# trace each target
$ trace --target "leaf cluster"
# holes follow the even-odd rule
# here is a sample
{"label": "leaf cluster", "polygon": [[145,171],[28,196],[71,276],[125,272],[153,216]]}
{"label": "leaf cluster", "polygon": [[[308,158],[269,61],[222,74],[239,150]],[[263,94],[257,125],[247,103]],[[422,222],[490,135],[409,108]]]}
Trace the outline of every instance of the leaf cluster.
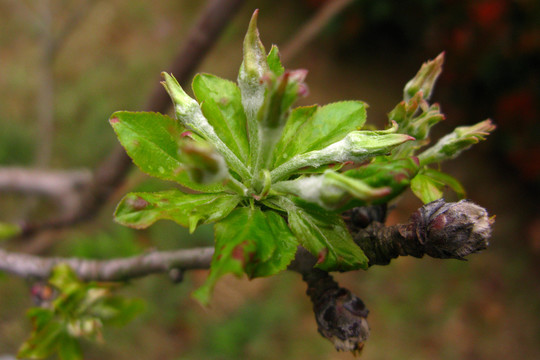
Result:
{"label": "leaf cluster", "polygon": [[61,264],[54,268],[48,285],[41,287],[39,294],[33,294],[42,300],[42,306],[33,308],[28,311],[28,317],[32,320],[33,328],[31,336],[20,348],[18,354],[19,358],[39,359],[48,357],[56,353],[61,360],[72,360],[83,359],[79,340],[84,339],[98,341],[102,339],[102,328],[104,324],[113,324],[122,325],[128,322],[145,308],[141,301],[122,298],[111,294],[112,284],[99,284],[94,282],[86,283],[80,281],[72,270],[67,265]]}
{"label": "leaf cluster", "polygon": [[389,115],[389,127],[383,130],[365,130],[366,104],[360,101],[343,101],[321,106],[316,105],[293,108],[293,104],[308,92],[305,82],[306,70],[284,70],[276,45],[267,53],[259,37],[255,11],[244,40],[243,59],[236,83],[208,74],[199,74],[193,79],[192,88],[195,98],[189,96],[172,75],[164,74],[164,86],[173,101],[176,119],[157,113],[120,111],[113,114],[109,120],[120,141],[136,165],[147,174],[177,183],[181,188],[155,193],[129,193],[118,205],[115,215],[116,222],[139,229],[146,228],[159,219],[170,219],[194,232],[200,224],[215,223],[215,253],[206,283],[193,294],[201,303],[208,303],[213,287],[218,279],[227,273],[253,278],[273,275],[287,268],[294,257],[298,246],[302,246],[318,258],[317,267],[327,271],[347,271],[367,267],[367,258],[354,242],[339,214],[346,209],[372,203],[385,203],[395,198],[410,186],[421,199],[426,201],[439,196],[440,186],[449,185],[460,194],[464,192],[455,179],[426,166],[454,156],[479,139],[484,130],[462,131],[416,155],[427,143],[430,128],[444,118],[437,104],[429,105],[427,99],[440,72],[442,56],[425,64],[404,90],[404,100]]}

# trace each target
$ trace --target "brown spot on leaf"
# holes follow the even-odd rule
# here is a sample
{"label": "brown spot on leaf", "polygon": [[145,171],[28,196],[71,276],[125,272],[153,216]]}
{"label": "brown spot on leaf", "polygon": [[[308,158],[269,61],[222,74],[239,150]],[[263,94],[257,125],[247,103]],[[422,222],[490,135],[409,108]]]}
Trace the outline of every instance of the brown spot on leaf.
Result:
{"label": "brown spot on leaf", "polygon": [[147,207],[149,204],[146,200],[140,197],[135,198],[137,199],[130,199],[128,203],[128,205],[132,208],[137,211],[139,211]]}
{"label": "brown spot on leaf", "polygon": [[251,262],[253,258],[254,254],[251,250],[249,253],[246,253],[246,247],[250,245],[250,244],[249,240],[245,240],[242,242],[234,247],[231,253],[231,257],[236,260],[240,261],[243,267],[244,267],[247,261]]}
{"label": "brown spot on leaf", "polygon": [[120,121],[118,118],[114,117],[115,118],[112,118],[108,121],[112,124],[117,123]]}
{"label": "brown spot on leaf", "polygon": [[328,253],[328,248],[323,248],[318,254],[317,259],[317,263],[315,264],[320,264],[324,262],[326,260]]}

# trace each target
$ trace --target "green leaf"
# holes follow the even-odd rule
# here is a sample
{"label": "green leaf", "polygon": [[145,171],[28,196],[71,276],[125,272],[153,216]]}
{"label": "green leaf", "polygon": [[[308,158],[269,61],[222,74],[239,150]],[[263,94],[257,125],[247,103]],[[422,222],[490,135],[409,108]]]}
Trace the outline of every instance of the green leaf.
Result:
{"label": "green leaf", "polygon": [[424,174],[430,177],[435,180],[440,182],[447,186],[455,192],[459,199],[464,199],[466,196],[466,192],[464,188],[460,182],[455,178],[448,174],[429,168],[425,168],[423,171]]}
{"label": "green leaf", "polygon": [[191,180],[199,184],[215,184],[220,183],[224,184],[230,177],[229,170],[222,156],[218,153],[214,147],[207,143],[203,142],[197,142],[190,139],[182,139],[179,143],[179,159],[183,164],[183,168],[188,174]]}
{"label": "green leaf", "polygon": [[92,314],[102,319],[105,323],[119,326],[123,326],[130,322],[137,316],[146,310],[146,306],[145,302],[139,299],[129,299],[118,296],[109,296],[104,299],[92,309]]}
{"label": "green leaf", "polygon": [[[409,187],[411,179],[415,177],[420,169],[417,157],[409,157],[411,158],[387,161],[377,159],[373,162],[355,169],[350,170],[343,173],[345,176],[361,180],[370,186],[376,188],[385,187],[389,187],[391,190],[390,194],[381,198],[373,200],[371,204],[376,204],[387,203],[398,196]],[[362,206],[366,203],[356,203],[353,201],[349,206]]]}
{"label": "green leaf", "polygon": [[68,333],[64,332],[59,344],[58,349],[58,355],[61,360],[76,360],[83,359],[82,351],[78,340],[68,334]]}
{"label": "green leaf", "polygon": [[38,328],[34,328],[30,338],[22,344],[18,352],[17,357],[31,359],[40,359],[48,357],[56,352],[61,341],[65,330],[63,325],[59,322],[55,320],[51,320],[44,324]]}
{"label": "green leaf", "polygon": [[[288,141],[282,152],[276,154],[277,166],[298,154],[302,154],[307,152],[321,149],[343,139],[348,134],[352,131],[358,130],[364,125],[366,118],[366,108],[365,103],[358,101],[344,101],[329,104],[325,106],[318,108],[311,118],[302,117],[304,121],[301,126],[292,125],[285,136],[290,137],[290,130],[297,127],[294,137],[294,141]],[[297,122],[297,119],[291,118]]]}
{"label": "green leaf", "polygon": [[247,162],[249,155],[249,147],[246,130],[246,119],[241,100],[241,94],[239,88],[233,82],[208,74],[197,74],[194,79],[192,86],[194,94],[201,105],[202,112],[214,129],[216,133],[223,141],[242,161]]}
{"label": "green leaf", "polygon": [[292,105],[298,98],[305,93],[300,90],[305,88],[304,79],[307,73],[304,69],[303,70],[289,71],[276,78],[270,75],[265,78],[267,88],[264,101],[257,115],[258,135],[259,143],[255,153],[251,153],[255,160],[253,163],[253,174],[258,175],[261,169],[268,169],[272,167],[272,163],[273,151],[280,138]]}
{"label": "green leaf", "polygon": [[411,189],[416,196],[425,204],[441,198],[443,195],[444,183],[443,183],[421,173],[414,177],[411,181]]}
{"label": "green leaf", "polygon": [[300,242],[300,244],[318,258],[317,267],[327,271],[348,271],[358,269],[366,269],[368,261],[361,248],[355,244],[345,224],[340,216],[334,213],[325,211],[321,209],[317,211],[313,208],[308,209],[293,203],[289,200],[285,200],[288,202],[280,205],[287,209],[289,226]]}
{"label": "green leaf", "polygon": [[181,160],[179,141],[186,130],[178,121],[162,114],[147,112],[128,112],[123,111],[114,113],[109,120],[121,143],[136,165],[144,172],[150,175],[166,180],[174,181],[184,186],[194,190],[206,192],[218,192],[224,189],[223,184],[200,184],[191,180]]}
{"label": "green leaf", "polygon": [[165,79],[162,83],[169,94],[174,104],[175,113],[177,118],[182,124],[202,137],[207,141],[222,155],[229,166],[243,178],[249,178],[249,172],[246,166],[228,146],[223,141],[216,133],[215,129],[204,116],[200,107],[196,100],[187,95],[176,79],[171,75],[166,73],[162,73]]}
{"label": "green leaf", "polygon": [[276,77],[281,75],[283,74],[285,70],[281,62],[278,48],[276,45],[272,45],[271,49],[267,56],[267,61],[270,71],[272,71]]}
{"label": "green leaf", "polygon": [[10,238],[19,235],[22,231],[20,226],[15,224],[0,222],[0,240]]}
{"label": "green leaf", "polygon": [[243,43],[243,59],[238,76],[238,84],[241,91],[242,101],[248,124],[250,152],[252,156],[251,164],[252,166],[255,160],[254,155],[259,147],[257,115],[263,103],[266,89],[266,85],[261,79],[269,70],[268,64],[264,47],[260,39],[257,27],[257,22],[258,10],[255,10],[250,21]]}
{"label": "green leaf", "polygon": [[235,210],[226,218],[215,225],[216,250],[213,258],[209,276],[204,284],[192,294],[202,304],[208,304],[213,289],[218,279],[229,272],[239,277],[245,273],[251,278],[273,275],[285,269],[295,256],[297,241],[287,226],[284,219],[274,211],[263,212],[260,208],[239,208]]}
{"label": "green leaf", "polygon": [[325,209],[332,210],[337,210],[343,206],[352,199],[358,200],[366,203],[387,195],[392,191],[389,187],[381,187],[375,188],[371,186],[364,181],[350,177],[344,175],[331,170],[327,170],[321,175],[317,175],[302,177],[292,180],[274,183],[273,189],[283,193],[295,195],[310,203],[314,203]]}
{"label": "green leaf", "polygon": [[286,161],[289,155],[285,151],[285,149],[291,147],[291,143],[295,141],[299,130],[306,122],[308,122],[319,107],[316,105],[311,105],[313,106],[298,107],[292,110],[283,129],[281,137],[276,145],[274,150],[272,163],[276,166]]}
{"label": "green leaf", "polygon": [[59,264],[53,270],[49,283],[55,287],[59,293],[55,300],[51,303],[50,308],[33,308],[27,312],[33,323],[33,331],[30,337],[21,347],[18,354],[19,357],[37,359],[46,358],[56,353],[61,360],[75,360],[82,359],[82,354],[79,343],[79,338],[95,340],[100,338],[103,322],[125,323],[141,310],[140,300],[129,300],[118,297],[111,296],[111,285],[98,284],[94,282],[87,283],[79,280],[73,270],[67,264]]}
{"label": "green leaf", "polygon": [[459,199],[464,199],[466,196],[466,192],[464,188],[458,180],[448,174],[429,168],[425,168],[421,170],[421,174],[430,178],[435,182],[442,185],[447,186],[455,192]]}
{"label": "green leaf", "polygon": [[438,162],[455,158],[464,151],[468,149],[473,145],[485,139],[496,127],[490,119],[489,119],[470,126],[456,127],[453,132],[443,137],[435,144],[427,149],[418,156],[420,160],[421,165],[426,165],[434,162]]}
{"label": "green leaf", "polygon": [[66,264],[60,264],[55,266],[48,282],[62,292],[65,293],[69,293],[79,289],[82,286],[77,276],[73,270]]}
{"label": "green leaf", "polygon": [[422,65],[420,69],[413,79],[410,80],[406,85],[404,89],[404,100],[407,101],[419,92],[422,92],[424,98],[429,99],[435,84],[442,71],[442,67],[444,60],[444,52],[437,56],[434,60],[428,61]]}
{"label": "green leaf", "polygon": [[266,241],[272,242],[275,247],[271,257],[265,261],[257,264],[249,264],[247,271],[248,275],[252,278],[270,276],[285,270],[294,258],[297,250],[298,241],[292,233],[283,217],[275,211],[266,211],[262,213],[266,216],[267,227],[266,229],[268,237]]}
{"label": "green leaf", "polygon": [[343,139],[320,150],[316,150],[294,156],[294,157],[271,171],[271,177],[273,182],[279,181],[287,178],[298,170],[307,167],[312,167],[316,168],[320,166],[335,163],[343,163],[348,161],[359,162],[380,155],[386,155],[396,146],[415,139],[408,135],[395,133],[397,126],[394,122],[394,126],[390,129],[377,131],[353,131],[348,134]]}
{"label": "green leaf", "polygon": [[151,225],[158,220],[163,219],[167,219],[172,220],[185,227],[189,227],[190,231],[194,231],[198,224],[203,223],[210,223],[216,221],[225,217],[236,207],[240,200],[240,196],[223,193],[219,194],[187,194],[177,190],[148,193],[131,193],[125,196],[118,205],[115,214],[115,221],[123,225],[132,227],[138,229],[142,229]]}

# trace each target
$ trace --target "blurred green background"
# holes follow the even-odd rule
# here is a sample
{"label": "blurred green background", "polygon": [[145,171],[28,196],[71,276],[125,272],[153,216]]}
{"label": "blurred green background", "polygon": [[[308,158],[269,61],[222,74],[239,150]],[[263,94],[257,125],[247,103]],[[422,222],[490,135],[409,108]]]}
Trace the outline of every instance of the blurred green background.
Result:
{"label": "blurred green background", "polygon": [[[365,359],[540,359],[540,214],[538,209],[540,173],[539,113],[540,89],[540,7],[537,1],[486,0],[482,1],[416,0],[406,2],[357,0],[323,27],[320,35],[284,64],[289,68],[307,68],[310,96],[302,102],[323,104],[342,99],[360,99],[369,103],[368,121],[380,127],[385,125],[385,115],[401,99],[402,88],[423,62],[446,50],[446,66],[432,100],[439,102],[448,119],[434,129],[434,139],[459,126],[492,117],[498,128],[492,137],[455,160],[443,165],[443,169],[463,181],[469,197],[497,216],[490,249],[465,261],[403,258],[369,271],[335,275],[339,282],[361,296],[370,310],[371,336],[362,355]],[[142,110],[163,69],[167,69],[205,3],[193,1],[91,0],[0,0],[0,165],[69,169],[94,168],[118,143],[106,119],[116,110]],[[206,271],[192,271],[181,284],[174,284],[165,276],[154,276],[129,283],[121,293],[147,300],[147,311],[124,329],[106,329],[104,344],[84,344],[86,359],[351,359],[352,355],[335,352],[331,344],[318,335],[305,287],[298,274],[285,273],[273,278],[250,281],[227,277],[218,284],[211,307],[204,310],[188,294],[205,279]],[[53,244],[42,250],[43,254],[100,258],[134,255],[149,248],[168,249],[212,244],[212,228],[203,226],[193,237],[173,223],[160,222],[144,232],[127,229],[111,222],[114,205],[128,190],[168,188],[169,184],[153,180],[133,168],[127,184],[118,190],[96,219],[58,234]],[[259,7],[259,29],[267,50],[273,42],[282,47],[327,2],[323,0],[269,1],[247,1],[197,70],[234,80],[241,61],[241,42],[252,11]],[[14,354],[31,330],[24,311],[32,305],[28,281],[0,273],[0,355]],[[0,193],[0,221],[47,218],[55,213],[53,205],[18,195]],[[51,62],[42,57],[50,34],[58,33],[76,13],[74,27],[57,49]],[[388,220],[392,223],[405,221],[420,204],[411,194],[405,194]],[[47,130],[44,112],[52,114],[54,127]],[[12,241],[6,245],[15,250],[27,246]]]}

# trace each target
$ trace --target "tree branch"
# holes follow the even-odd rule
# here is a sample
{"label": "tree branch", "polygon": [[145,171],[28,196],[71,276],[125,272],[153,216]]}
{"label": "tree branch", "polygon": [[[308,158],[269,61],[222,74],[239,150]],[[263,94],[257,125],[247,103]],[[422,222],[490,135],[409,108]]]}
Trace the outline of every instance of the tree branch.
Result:
{"label": "tree branch", "polygon": [[173,251],[154,251],[133,257],[105,260],[92,260],[86,259],[53,257],[49,258],[31,255],[10,252],[0,249],[0,270],[25,278],[38,279],[47,279],[56,265],[63,263],[69,265],[83,281],[122,281],[146,276],[152,274],[165,273],[173,269],[189,270],[196,269],[208,269],[214,252],[213,246],[191,249],[185,249]]}
{"label": "tree branch", "polygon": [[66,213],[74,211],[80,208],[80,203],[81,195],[88,187],[91,181],[91,172],[86,170],[52,171],[14,167],[0,167],[0,193],[16,193],[36,195],[48,197],[53,199],[60,204],[62,213]]}
{"label": "tree branch", "polygon": [[357,211],[351,211],[345,214],[344,218],[355,241],[363,250],[369,260],[369,265],[387,265],[393,259],[399,256],[412,256],[420,258],[426,255],[437,258],[446,259],[450,258],[463,260],[467,255],[486,249],[489,244],[494,218],[489,216],[485,209],[467,200],[463,200],[453,203],[447,203],[443,199],[439,199],[423,206],[414,213],[407,224],[400,224],[387,227],[375,220],[366,226],[362,215],[361,226],[357,226],[359,222],[356,216]]}
{"label": "tree branch", "polygon": [[300,28],[300,29],[285,46],[281,49],[281,56],[284,62],[288,61],[298,54],[302,48],[303,48],[317,36],[328,23],[331,19],[343,10],[355,0],[332,0],[330,1],[326,1],[324,4],[312,18]]}

